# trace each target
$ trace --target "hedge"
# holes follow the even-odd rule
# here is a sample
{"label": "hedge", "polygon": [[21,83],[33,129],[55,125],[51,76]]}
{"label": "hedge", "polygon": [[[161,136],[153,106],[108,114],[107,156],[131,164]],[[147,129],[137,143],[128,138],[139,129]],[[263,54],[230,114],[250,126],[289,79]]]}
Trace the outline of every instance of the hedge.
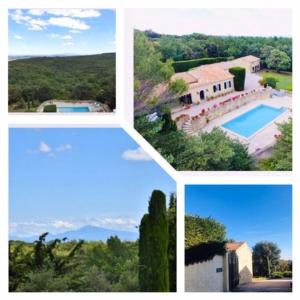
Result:
{"label": "hedge", "polygon": [[244,89],[246,73],[246,69],[241,67],[234,67],[229,69],[229,72],[234,75],[234,87],[236,91],[243,91]]}
{"label": "hedge", "polygon": [[43,112],[57,112],[57,106],[53,104],[49,105],[46,105],[44,108]]}
{"label": "hedge", "polygon": [[198,66],[209,64],[216,63],[224,61],[227,61],[228,58],[224,57],[218,57],[214,58],[204,58],[189,60],[177,61],[173,62],[172,66],[173,66],[175,73],[188,71],[189,69],[194,68]]}
{"label": "hedge", "polygon": [[197,245],[191,247],[185,250],[185,265],[187,266],[192,264],[205,262],[213,259],[215,255],[219,255],[223,256],[226,252],[226,249],[225,242],[210,242],[206,243],[201,243]]}

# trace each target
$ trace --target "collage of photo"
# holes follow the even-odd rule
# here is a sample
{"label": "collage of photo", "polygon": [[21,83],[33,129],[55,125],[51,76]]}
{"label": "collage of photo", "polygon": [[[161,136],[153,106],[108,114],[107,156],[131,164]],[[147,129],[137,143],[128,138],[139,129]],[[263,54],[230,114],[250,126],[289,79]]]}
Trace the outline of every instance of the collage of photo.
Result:
{"label": "collage of photo", "polygon": [[92,8],[63,7],[55,2],[47,7],[47,3],[24,0],[22,6],[1,3],[1,15],[7,18],[7,84],[1,92],[6,117],[8,153],[7,162],[8,197],[6,226],[8,234],[3,252],[7,259],[3,268],[7,275],[4,293],[84,292],[88,293],[145,292],[172,293],[176,296],[193,295],[203,298],[208,292],[255,293],[285,293],[294,294],[293,277],[294,240],[293,235],[294,193],[293,130],[293,45],[291,8],[128,8],[101,6],[101,1]]}

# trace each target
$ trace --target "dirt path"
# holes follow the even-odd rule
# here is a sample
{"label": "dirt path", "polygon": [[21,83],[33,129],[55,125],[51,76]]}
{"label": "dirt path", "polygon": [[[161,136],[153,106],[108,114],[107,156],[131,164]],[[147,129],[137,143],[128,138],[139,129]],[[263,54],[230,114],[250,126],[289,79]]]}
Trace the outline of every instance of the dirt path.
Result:
{"label": "dirt path", "polygon": [[250,283],[244,284],[239,286],[235,288],[234,292],[289,292],[293,291],[291,286],[292,280],[288,279],[273,279],[269,280],[265,279],[252,279],[254,280]]}

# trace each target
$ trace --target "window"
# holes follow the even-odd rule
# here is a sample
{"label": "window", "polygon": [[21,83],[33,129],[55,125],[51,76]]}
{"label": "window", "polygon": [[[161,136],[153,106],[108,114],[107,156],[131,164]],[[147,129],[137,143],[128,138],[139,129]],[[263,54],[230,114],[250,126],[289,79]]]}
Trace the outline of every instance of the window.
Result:
{"label": "window", "polygon": [[228,82],[229,88],[231,88],[231,81]]}
{"label": "window", "polygon": [[224,82],[224,89],[227,89],[227,82]]}
{"label": "window", "polygon": [[215,85],[213,85],[213,91],[216,92],[217,90],[217,86]]}
{"label": "window", "polygon": [[218,84],[218,90],[221,91],[221,84]]}

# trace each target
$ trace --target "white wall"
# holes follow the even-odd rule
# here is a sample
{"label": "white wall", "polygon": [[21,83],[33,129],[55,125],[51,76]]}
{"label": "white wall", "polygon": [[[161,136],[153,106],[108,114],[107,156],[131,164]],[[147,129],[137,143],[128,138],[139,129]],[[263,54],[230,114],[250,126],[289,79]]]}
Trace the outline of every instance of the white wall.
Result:
{"label": "white wall", "polygon": [[245,243],[242,246],[237,249],[236,253],[238,257],[239,265],[239,284],[243,284],[252,281],[253,274],[252,265],[252,252],[249,246]]}
{"label": "white wall", "polygon": [[[226,269],[224,270],[224,264],[223,266],[224,256],[216,255],[212,260],[187,266],[185,268],[185,292],[224,292],[224,272],[226,273]],[[216,271],[217,268],[222,268],[224,271],[218,273]]]}

